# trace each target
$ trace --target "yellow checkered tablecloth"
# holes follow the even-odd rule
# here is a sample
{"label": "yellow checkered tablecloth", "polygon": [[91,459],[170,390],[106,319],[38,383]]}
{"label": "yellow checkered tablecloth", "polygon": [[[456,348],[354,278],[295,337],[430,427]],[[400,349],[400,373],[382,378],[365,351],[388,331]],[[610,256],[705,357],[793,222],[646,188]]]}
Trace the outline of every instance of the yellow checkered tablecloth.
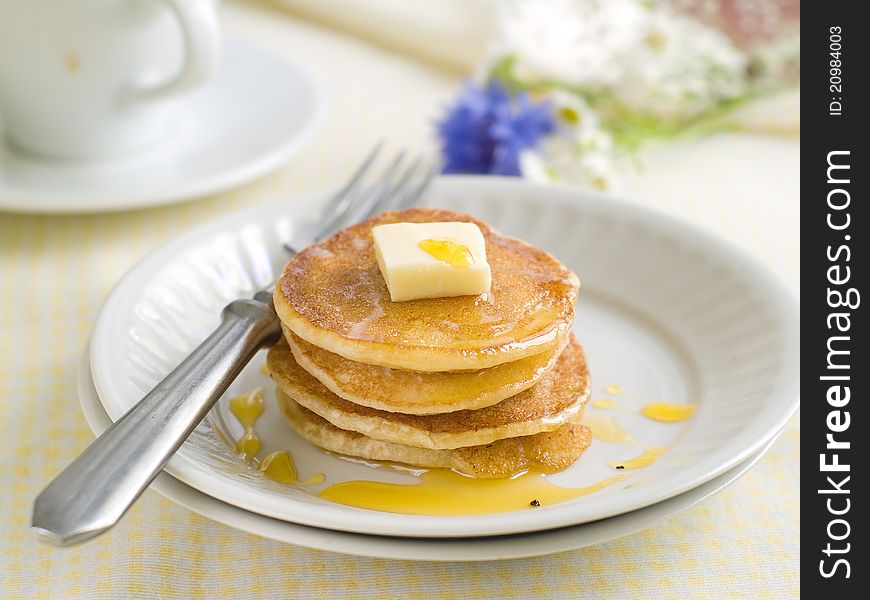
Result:
{"label": "yellow checkered tablecloth", "polygon": [[[142,255],[192,226],[235,209],[282,196],[324,188],[342,179],[377,137],[423,149],[430,143],[431,118],[457,88],[454,78],[370,46],[262,10],[229,5],[225,16],[229,31],[250,37],[313,66],[332,100],[325,129],[310,149],[282,170],[242,188],[190,204],[114,215],[45,217],[0,214],[0,554],[0,598],[124,598],[128,597],[229,598],[297,597],[469,598],[584,597],[622,598],[791,597],[799,596],[799,420],[795,418],[765,458],[737,483],[701,505],[641,533],[598,546],[545,557],[502,562],[434,564],[359,558],[285,545],[240,532],[198,516],[149,491],[117,528],[88,545],[62,550],[39,544],[27,530],[31,503],[37,492],[93,439],[79,409],[75,381],[79,359],[101,302],[115,281]],[[650,151],[645,169],[628,179],[626,197],[691,220],[756,254],[797,291],[799,262],[798,141],[746,135],[725,135]]]}

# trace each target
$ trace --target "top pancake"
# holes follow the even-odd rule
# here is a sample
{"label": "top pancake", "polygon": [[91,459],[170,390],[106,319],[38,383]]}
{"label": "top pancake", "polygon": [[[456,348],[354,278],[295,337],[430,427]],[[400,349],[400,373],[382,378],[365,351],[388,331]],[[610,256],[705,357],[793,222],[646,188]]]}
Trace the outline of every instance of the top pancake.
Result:
{"label": "top pancake", "polygon": [[[275,290],[274,301],[280,319],[295,334],[314,345],[356,362],[427,372],[482,369],[541,353],[562,343],[572,323],[579,282],[575,275],[549,254],[526,243],[494,232],[485,223],[463,214],[438,209],[411,209],[399,212],[386,212],[346,229],[324,241],[308,247],[287,263]],[[482,295],[392,302],[375,256],[371,230],[376,225],[401,222],[443,222],[447,221],[472,222],[482,230],[493,280],[490,292]]]}

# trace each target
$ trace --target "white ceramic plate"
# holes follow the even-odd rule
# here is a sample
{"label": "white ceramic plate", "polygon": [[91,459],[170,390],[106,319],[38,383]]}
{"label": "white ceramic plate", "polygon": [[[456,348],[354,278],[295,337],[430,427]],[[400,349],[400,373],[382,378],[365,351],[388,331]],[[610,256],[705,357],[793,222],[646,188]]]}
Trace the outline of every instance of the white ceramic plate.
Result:
{"label": "white ceramic plate", "polygon": [[[228,526],[250,533],[294,545],[347,554],[399,560],[452,561],[482,561],[512,559],[544,555],[594,545],[643,530],[696,504],[727,487],[750,469],[766,452],[775,440],[771,440],[767,445],[736,467],[702,485],[665,501],[622,515],[590,523],[540,532],[503,536],[454,539],[406,538],[348,533],[300,525],[252,513],[215,499],[188,486],[166,473],[161,473],[151,485],[152,489],[187,509]],[[94,388],[87,352],[82,361],[78,379],[78,388],[82,409],[91,428],[96,435],[101,434],[112,422],[102,405]]]}
{"label": "white ceramic plate", "polygon": [[[503,231],[548,249],[578,273],[583,281],[575,331],[587,352],[597,398],[608,384],[620,384],[627,392],[619,402],[633,412],[608,412],[642,444],[669,447],[669,451],[649,468],[624,472],[626,479],[583,498],[523,512],[463,517],[416,516],[363,510],[327,502],[314,494],[321,488],[282,486],[267,480],[236,458],[224,440],[242,433],[222,402],[168,464],[167,471],[185,483],[224,502],[274,518],[331,529],[382,535],[442,537],[496,535],[544,530],[598,520],[648,506],[687,491],[738,465],[768,442],[796,410],[798,391],[798,309],[792,296],[756,261],[689,225],[623,201],[562,188],[538,186],[511,179],[459,177],[439,180],[428,195],[429,204],[471,213]],[[284,260],[279,242],[290,237],[294,226],[308,219],[317,199],[290,199],[211,222],[164,246],[131,270],[111,293],[99,315],[92,337],[90,357],[96,389],[111,419],[119,417],[216,325],[221,305],[270,281]],[[319,451],[294,435],[270,401],[258,427],[265,452],[291,450],[303,478],[318,471],[327,474],[326,484],[361,479],[414,483],[414,476],[356,464]],[[634,446],[596,441],[582,459],[550,481],[568,487],[583,487],[614,475],[607,461],[628,459],[640,453]],[[636,414],[635,409],[650,401],[698,404],[697,415],[682,424],[658,423]],[[230,395],[269,385],[257,359],[234,384]]]}
{"label": "white ceramic plate", "polygon": [[214,79],[197,91],[172,101],[177,105],[173,123],[174,137],[144,152],[109,160],[86,162],[49,161],[14,153],[4,147],[0,131],[0,210],[39,213],[72,213],[130,209],[177,202],[213,193],[243,183],[283,164],[307,142],[319,121],[323,103],[321,91],[314,81],[302,68],[242,40],[230,38],[225,41],[225,54],[221,69]]}

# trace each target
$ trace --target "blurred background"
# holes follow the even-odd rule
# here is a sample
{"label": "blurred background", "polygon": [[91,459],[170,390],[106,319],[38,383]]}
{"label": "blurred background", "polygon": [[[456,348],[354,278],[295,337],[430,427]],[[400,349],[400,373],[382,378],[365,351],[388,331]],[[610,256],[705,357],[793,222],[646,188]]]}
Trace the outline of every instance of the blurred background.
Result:
{"label": "blurred background", "polygon": [[[559,596],[643,597],[649,586],[704,597],[745,592],[749,583],[777,597],[798,597],[798,416],[758,466],[728,490],[654,529],[597,547],[526,561],[454,565],[390,562],[305,550],[244,534],[207,520],[149,491],[114,532],[89,546],[61,553],[37,544],[26,531],[31,501],[37,492],[93,439],[79,411],[75,382],[79,359],[104,296],[125,271],[155,247],[205,221],[241,208],[284,198],[287,202],[340,184],[377,140],[443,157],[445,172],[515,176],[619,196],[687,220],[757,256],[796,293],[799,288],[800,3],[789,0],[525,0],[502,2],[491,0],[231,0],[217,6],[223,56],[215,70],[175,100],[178,138],[167,137],[146,151],[84,159],[51,157],[7,143],[0,153],[0,436],[5,441],[0,467],[0,595],[11,597],[260,597],[271,592],[324,598],[371,584],[384,596],[504,597]],[[8,16],[25,5],[51,8],[51,0],[20,4],[0,0],[0,119],[9,130],[10,72],[31,80],[38,67],[9,50],[15,26]],[[65,51],[58,63],[65,73],[88,74],[87,56]]]}

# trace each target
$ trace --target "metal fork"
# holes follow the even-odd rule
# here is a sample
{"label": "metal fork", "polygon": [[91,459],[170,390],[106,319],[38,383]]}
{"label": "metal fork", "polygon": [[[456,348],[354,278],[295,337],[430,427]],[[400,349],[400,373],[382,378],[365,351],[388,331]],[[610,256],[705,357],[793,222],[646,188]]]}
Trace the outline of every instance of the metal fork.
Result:
{"label": "metal fork", "polygon": [[[60,545],[69,545],[96,537],[115,525],[169,460],[258,350],[280,339],[281,327],[272,302],[274,282],[248,299],[237,299],[224,307],[220,326],[150,392],[108,429],[46,487],[33,503],[32,528],[50,542]],[[303,230],[284,246],[292,255],[306,246],[330,235],[341,228],[382,210],[403,208],[418,200],[438,171],[436,166],[424,169],[420,158],[405,167],[404,152],[394,159],[375,185],[367,184],[365,179],[382,148],[379,143],[349,181],[326,205],[319,220]]]}

